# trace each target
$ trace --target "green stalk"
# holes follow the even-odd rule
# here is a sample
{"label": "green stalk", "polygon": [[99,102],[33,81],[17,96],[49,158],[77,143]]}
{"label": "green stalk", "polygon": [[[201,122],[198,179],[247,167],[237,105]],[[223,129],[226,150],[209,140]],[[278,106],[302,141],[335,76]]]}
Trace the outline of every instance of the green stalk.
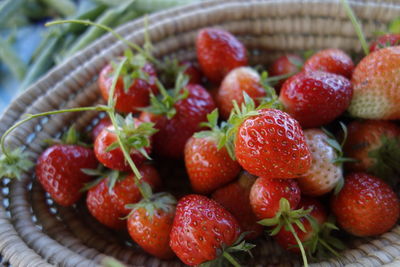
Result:
{"label": "green stalk", "polygon": [[235,267],[241,267],[241,266],[228,252],[224,251],[223,254],[224,257]]}
{"label": "green stalk", "polygon": [[5,25],[8,20],[21,8],[25,1],[26,0],[5,0],[1,3],[0,8],[0,26],[1,26]]}
{"label": "green stalk", "polygon": [[129,10],[119,18],[118,19],[114,26],[118,26],[130,21],[131,21],[136,18],[140,16],[142,14],[133,10]]}
{"label": "green stalk", "polygon": [[14,51],[7,41],[3,40],[0,36],[0,58],[3,63],[9,68],[14,76],[19,80],[21,80],[24,76],[26,72],[26,65]]}
{"label": "green stalk", "polygon": [[303,246],[302,243],[299,238],[292,225],[286,217],[284,217],[285,222],[288,227],[290,231],[294,237],[300,249],[304,265],[304,267],[308,267],[308,262],[306,254]]}
{"label": "green stalk", "polygon": [[361,26],[356,17],[347,0],[340,0],[346,12],[346,13],[351,21],[358,37],[361,43],[361,45],[365,54],[368,55],[369,53],[369,48],[362,30]]}
{"label": "green stalk", "polygon": [[325,247],[330,252],[337,257],[341,256],[328,244],[322,239],[321,238],[317,241],[319,241],[319,243]]}
{"label": "green stalk", "polygon": [[1,149],[4,154],[6,157],[10,157],[5,147],[5,140],[8,135],[15,129],[26,122],[32,120],[32,119],[50,115],[64,113],[71,112],[92,111],[108,111],[109,109],[108,107],[102,106],[96,106],[92,107],[82,107],[76,108],[66,109],[51,111],[35,114],[26,114],[27,118],[23,119],[16,123],[5,132],[2,136],[0,140]]}
{"label": "green stalk", "polygon": [[147,59],[153,63],[157,64],[158,62],[152,55],[145,52],[142,48],[135,44],[127,40],[111,28],[97,23],[86,20],[60,20],[51,22],[45,24],[45,26],[50,26],[67,23],[75,23],[94,26],[98,27],[105,30],[105,31],[109,32],[117,39],[124,43],[124,44],[138,52],[147,57]]}
{"label": "green stalk", "polygon": [[41,0],[44,4],[50,7],[55,10],[64,17],[68,17],[74,15],[76,11],[76,7],[74,3],[70,0]]}
{"label": "green stalk", "polygon": [[[80,36],[78,40],[68,51],[65,56],[68,57],[83,49],[95,40],[104,34],[104,29],[97,27],[90,27]],[[110,9],[112,10],[108,10],[100,16],[96,22],[97,24],[101,24],[104,26],[109,26],[122,14],[115,9]]]}
{"label": "green stalk", "polygon": [[[74,18],[74,19],[85,20],[90,20],[94,21],[95,20],[108,9],[106,5],[96,5],[96,6],[82,13],[75,17]],[[65,27],[65,33],[68,33],[79,34],[88,27],[78,24],[70,24]]]}
{"label": "green stalk", "polygon": [[136,11],[144,13],[150,13],[156,11],[165,9],[177,6],[190,4],[198,2],[201,2],[201,0],[136,0],[134,5],[133,7]]}
{"label": "green stalk", "polygon": [[28,87],[31,83],[35,81],[49,69],[54,63],[53,57],[56,50],[57,50],[60,39],[55,38],[57,39],[51,39],[48,44],[48,45],[42,52],[39,56],[31,66],[29,66],[29,69],[24,79],[20,85],[19,90],[21,91]]}

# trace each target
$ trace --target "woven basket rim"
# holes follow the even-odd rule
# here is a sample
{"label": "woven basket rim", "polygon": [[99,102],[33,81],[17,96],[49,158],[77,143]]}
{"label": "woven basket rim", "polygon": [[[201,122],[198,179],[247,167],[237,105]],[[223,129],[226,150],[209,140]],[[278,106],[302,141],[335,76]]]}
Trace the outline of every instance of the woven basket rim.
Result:
{"label": "woven basket rim", "polygon": [[[107,58],[106,52],[111,51],[117,51],[122,45],[120,41],[116,41],[111,34],[107,34],[97,40],[92,44],[65,62],[54,68],[11,102],[0,118],[0,133],[3,134],[5,130],[32,107],[25,104],[32,100],[37,107],[35,100],[48,95],[54,95],[55,91],[44,92],[47,89],[53,89],[64,85],[65,81],[77,66],[77,61],[83,64],[87,61],[94,61],[99,58]],[[250,0],[244,3],[242,0],[209,0],[158,12],[148,16],[150,28],[165,24],[171,21],[171,16],[184,16],[197,15],[199,10],[213,10],[221,10],[235,7],[239,9],[246,6],[268,4],[277,6],[292,3],[304,5],[312,4],[331,5],[338,3],[334,0],[309,0],[305,1],[297,0]],[[144,19],[140,18],[116,28],[118,32],[125,36],[135,37],[139,43],[143,41],[142,31],[139,27],[144,24]],[[370,243],[367,242],[359,249],[365,251],[365,255],[359,260],[354,256],[349,255],[349,258],[353,257],[359,264],[363,263],[372,265],[381,264],[383,256],[381,256],[379,250],[373,250],[370,252],[368,248]],[[389,7],[396,6],[396,10],[400,10],[400,3],[394,4],[389,1],[378,1],[353,0],[349,3],[355,8],[374,7]],[[371,241],[377,243],[376,246],[384,248],[389,251],[397,249],[398,253],[393,255],[389,262],[400,264],[400,248],[395,249],[390,246],[387,240],[391,241],[390,235]],[[15,226],[13,220],[8,218],[2,206],[0,208],[0,221],[7,222],[12,230]],[[330,260],[319,264],[324,265],[343,265],[342,261]],[[4,247],[0,238],[0,251],[4,251]],[[48,258],[41,262],[37,262],[37,267],[45,261],[50,262]],[[359,253],[356,251],[345,251],[346,254]],[[399,226],[391,232],[400,232]],[[93,86],[93,83],[88,82],[85,86]],[[0,237],[4,236],[5,232],[0,231]],[[85,262],[81,262],[82,266],[87,266]],[[393,240],[393,243],[400,242],[400,240]],[[107,44],[104,48],[100,45],[105,43]],[[14,253],[16,258],[19,251]],[[28,244],[27,249],[32,250]],[[94,92],[91,88],[90,95]],[[186,36],[190,36],[189,30]],[[67,101],[67,103],[73,103],[73,101]],[[105,255],[100,255],[97,257],[102,257]]]}

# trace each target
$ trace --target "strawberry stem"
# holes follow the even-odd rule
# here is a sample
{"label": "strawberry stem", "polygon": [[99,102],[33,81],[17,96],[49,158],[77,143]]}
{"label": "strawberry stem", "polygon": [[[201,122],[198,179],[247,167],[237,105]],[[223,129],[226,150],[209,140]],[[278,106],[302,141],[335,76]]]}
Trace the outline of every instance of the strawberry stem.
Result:
{"label": "strawberry stem", "polygon": [[284,217],[284,219],[289,230],[293,235],[296,240],[296,241],[298,244],[299,248],[301,252],[302,257],[304,265],[304,267],[308,267],[308,262],[306,254],[303,246],[302,243],[299,238],[295,230],[292,225],[286,217]]}
{"label": "strawberry stem", "polygon": [[115,105],[114,94],[117,81],[124,66],[127,61],[127,58],[124,58],[118,65],[115,72],[109,94],[108,103],[108,108],[107,113],[109,117],[114,128],[116,137],[117,137],[117,141],[124,156],[132,170],[135,175],[134,179],[137,186],[140,192],[144,199],[149,199],[149,195],[142,187],[139,182],[142,176],[131,158],[127,148],[121,137],[122,135],[116,119],[115,112]]}
{"label": "strawberry stem", "polygon": [[241,266],[234,257],[231,256],[228,252],[224,251],[223,253],[223,257],[224,257],[235,267],[239,267]]}
{"label": "strawberry stem", "polygon": [[51,111],[35,114],[26,114],[27,118],[23,119],[16,123],[5,132],[0,139],[1,149],[4,155],[8,158],[10,158],[9,151],[6,149],[5,144],[5,140],[8,135],[15,129],[26,122],[27,122],[33,119],[45,116],[56,114],[71,112],[92,111],[109,111],[109,107],[105,106],[96,106],[92,107],[82,107],[76,108],[66,109]]}
{"label": "strawberry stem", "polygon": [[320,244],[326,248],[330,252],[337,257],[341,256],[327,243],[322,239],[321,238],[318,240]]}
{"label": "strawberry stem", "polygon": [[358,37],[365,54],[368,55],[369,53],[369,48],[362,30],[361,26],[356,17],[347,0],[340,0],[344,8],[347,15],[351,21]]}

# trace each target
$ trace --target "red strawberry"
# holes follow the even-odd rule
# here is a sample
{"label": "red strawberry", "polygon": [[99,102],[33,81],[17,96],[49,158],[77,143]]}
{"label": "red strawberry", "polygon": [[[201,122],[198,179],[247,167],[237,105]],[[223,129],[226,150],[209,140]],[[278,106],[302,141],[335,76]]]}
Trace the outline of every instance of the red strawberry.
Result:
{"label": "red strawberry", "polygon": [[233,214],[238,221],[243,232],[249,232],[245,237],[246,240],[254,239],[260,236],[263,231],[263,227],[257,223],[257,219],[255,215],[252,210],[250,203],[250,190],[255,180],[255,177],[248,173],[244,172],[237,181],[227,185],[215,191],[212,195],[212,199],[213,199],[220,204],[227,210]]}
{"label": "red strawberry", "polygon": [[210,193],[220,187],[236,178],[241,169],[240,165],[236,161],[231,158],[226,147],[219,147],[220,139],[223,136],[222,129],[217,125],[218,121],[218,109],[207,115],[209,122],[202,125],[212,129],[209,131],[204,131],[196,133],[187,141],[184,152],[186,169],[189,176],[192,187],[195,192],[205,194]]}
{"label": "red strawberry", "polygon": [[[342,164],[339,160],[338,162],[341,152],[336,149],[341,147],[335,140],[330,137],[320,129],[309,129],[304,131],[304,133],[307,143],[312,155],[312,161],[311,168],[297,180],[299,184],[302,194],[313,196],[319,196],[327,193],[331,191],[340,183],[342,184],[343,176]],[[330,142],[336,142],[337,146],[332,146]]]}
{"label": "red strawberry", "polygon": [[383,234],[391,229],[396,223],[399,217],[400,209],[399,200],[394,191],[385,183],[381,180],[371,175],[364,173],[354,173],[346,176],[344,186],[338,195],[333,195],[331,201],[332,210],[337,219],[338,224],[345,230],[353,235],[360,236],[371,236]]}
{"label": "red strawberry", "polygon": [[320,51],[316,53],[307,60],[306,61],[303,68],[306,71],[321,71],[341,75],[349,79],[351,78],[354,68],[354,64],[351,58],[343,51],[339,49],[326,49]]}
{"label": "red strawberry", "polygon": [[[120,125],[120,130],[123,136],[123,141],[130,152],[130,155],[135,165],[139,165],[145,161],[147,155],[150,154],[151,149],[150,138],[156,131],[153,127],[153,123],[145,123],[128,115],[124,121],[123,117],[118,120]],[[117,136],[115,133],[115,129],[113,125],[103,129],[95,139],[94,150],[97,158],[101,163],[107,167],[115,170],[126,171],[130,170],[130,167],[128,163],[125,159],[122,151],[117,141]]]}
{"label": "red strawberry", "polygon": [[244,120],[239,126],[235,141],[235,151],[236,157],[240,165],[251,174],[267,178],[296,178],[307,172],[311,164],[311,154],[306,143],[303,132],[298,122],[286,113],[275,109],[262,109],[257,111],[258,115],[251,116]]}
{"label": "red strawberry", "polygon": [[[320,230],[321,226],[327,221],[327,213],[325,209],[319,201],[315,199],[311,198],[302,198],[299,204],[298,208],[301,208],[305,210],[312,210],[306,217],[301,217],[299,220],[303,226],[305,231],[301,230],[295,223],[292,224],[292,228],[295,232],[298,237],[308,251],[312,250],[312,245],[310,241],[311,240],[318,237]],[[284,248],[293,252],[300,253],[300,249],[292,231],[287,230],[283,227],[274,237],[278,244]],[[309,221],[313,220],[314,225]]]}
{"label": "red strawberry", "polygon": [[83,168],[93,169],[97,167],[98,163],[92,149],[77,145],[59,144],[61,145],[54,145],[46,149],[40,156],[37,162],[36,169],[36,176],[43,187],[50,195],[56,203],[62,206],[70,206],[78,201],[82,194],[81,190],[85,183],[89,182],[92,178],[81,171]]}
{"label": "red strawberry", "polygon": [[317,71],[313,72],[301,72],[288,79],[282,86],[279,98],[288,113],[298,120],[302,127],[308,128],[317,127],[331,122],[345,111],[349,105],[352,97],[353,91],[350,81],[342,76],[330,73]]}
{"label": "red strawberry", "polygon": [[[125,175],[114,171],[96,185],[89,189],[86,200],[86,203],[89,211],[98,221],[107,226],[114,229],[123,229],[127,222],[122,219],[129,214],[130,210],[125,207],[125,205],[138,202],[142,197],[138,188],[135,182],[135,178],[133,174]],[[150,165],[144,164],[138,168],[141,175],[143,176],[140,181],[141,184],[146,183],[150,185],[154,189],[160,186],[161,182],[157,170]]]}
{"label": "red strawberry", "polygon": [[357,160],[356,162],[350,162],[345,165],[350,171],[367,172],[375,175],[383,179],[389,183],[397,182],[400,171],[400,129],[394,122],[384,121],[367,120],[363,121],[353,121],[348,126],[348,136],[344,148],[346,155]]}
{"label": "red strawberry", "polygon": [[278,82],[279,87],[283,84],[286,79],[287,78],[295,74],[301,70],[303,63],[303,59],[299,56],[295,54],[287,54],[280,57],[274,61],[269,69],[269,76],[273,77],[276,76],[282,76],[280,77],[286,76],[286,78],[282,79]]}
{"label": "red strawberry", "polygon": [[103,118],[93,127],[93,128],[91,132],[91,136],[94,141],[96,138],[100,133],[103,129],[111,125],[111,121],[109,117],[108,116]]}
{"label": "red strawberry", "polygon": [[174,257],[174,254],[169,245],[172,226],[175,213],[176,200],[172,195],[165,193],[159,193],[152,196],[152,198],[148,200],[143,200],[136,204],[126,206],[133,209],[128,218],[128,230],[131,237],[139,246],[147,252],[161,259],[170,259]]}
{"label": "red strawberry", "polygon": [[184,74],[186,74],[189,78],[188,84],[200,84],[202,79],[202,74],[199,69],[195,66],[193,62],[187,61],[183,61],[179,64],[187,68],[184,70]]}
{"label": "red strawberry", "polygon": [[400,46],[384,48],[370,54],[361,60],[355,69],[352,78],[352,84],[355,91],[348,110],[350,114],[354,117],[369,119],[387,119],[389,120],[400,119],[400,105],[397,104],[400,102],[400,80],[397,74],[400,70]]}
{"label": "red strawberry", "polygon": [[[157,93],[157,88],[155,85],[156,72],[153,66],[148,63],[143,64],[143,66],[135,66],[136,62],[127,62],[125,68],[125,70],[122,75],[118,79],[115,89],[114,98],[116,99],[116,103],[115,107],[117,111],[127,113],[134,112],[138,112],[138,109],[147,106],[149,103],[150,97],[150,93]],[[98,83],[103,98],[107,101],[114,77],[113,71],[115,71],[112,65],[108,63],[102,70],[99,76]],[[131,60],[135,61],[135,57]]]}
{"label": "red strawberry", "polygon": [[[216,202],[204,196],[198,195],[187,195],[179,201],[177,207],[173,225],[170,236],[170,246],[177,256],[186,264],[190,266],[198,265],[209,261],[218,260],[219,257],[224,257],[231,252],[230,247],[238,240],[241,231],[238,223],[232,215]],[[242,249],[247,249],[244,245]]]}
{"label": "red strawberry", "polygon": [[[161,155],[176,158],[182,157],[184,152],[185,143],[193,134],[201,129],[199,124],[207,120],[207,114],[214,110],[215,105],[209,93],[202,86],[194,84],[187,84],[184,88],[177,86],[180,90],[165,100],[170,104],[161,103],[157,104],[160,106],[164,105],[163,110],[150,108],[149,112],[142,112],[139,118],[145,121],[151,121],[155,123],[155,127],[159,130],[154,136],[154,151]],[[183,98],[185,90],[188,94]]]}
{"label": "red strawberry", "polygon": [[[84,173],[81,169],[93,169],[97,167],[98,163],[92,149],[80,145],[79,138],[79,134],[74,127],[70,127],[70,129],[63,135],[61,140],[54,140],[55,145],[48,147],[40,156],[36,165],[36,177],[55,202],[62,206],[70,206],[78,201],[82,194],[81,190],[85,183],[89,182],[92,178]],[[28,164],[27,167],[30,167],[29,161],[22,154],[21,162],[16,162],[19,164]],[[12,152],[10,156],[21,156],[21,151],[18,149]]]}
{"label": "red strawberry", "polygon": [[250,194],[250,203],[252,207],[254,213],[259,219],[272,218],[276,215],[280,208],[280,199],[285,198],[288,202],[291,209],[295,209],[298,206],[301,196],[300,190],[296,181],[292,179],[270,179],[262,177],[259,177],[252,186]]}
{"label": "red strawberry", "polygon": [[235,68],[247,65],[247,54],[244,45],[230,33],[222,29],[210,28],[201,29],[197,36],[196,43],[197,57],[201,68],[206,77],[213,82],[218,83],[223,79],[226,74]]}
{"label": "red strawberry", "polygon": [[227,74],[223,80],[216,96],[218,108],[221,113],[221,117],[224,119],[228,118],[233,107],[233,101],[236,101],[239,106],[244,102],[243,92],[246,92],[257,104],[259,103],[258,99],[263,97],[266,95],[266,91],[261,83],[261,79],[259,74],[256,71],[249,67],[241,67],[234,69]]}
{"label": "red strawberry", "polygon": [[223,147],[218,151],[216,139],[212,137],[208,137],[200,138],[192,137],[186,142],[185,153],[185,161],[186,167],[191,183],[192,187],[195,192],[206,194],[211,192],[236,178],[241,169],[240,165],[236,161],[231,159],[225,147]]}
{"label": "red strawberry", "polygon": [[393,46],[397,46],[400,45],[400,34],[394,34],[388,33],[390,34],[385,34],[378,37],[375,41],[371,42],[369,49],[371,53],[380,49]]}

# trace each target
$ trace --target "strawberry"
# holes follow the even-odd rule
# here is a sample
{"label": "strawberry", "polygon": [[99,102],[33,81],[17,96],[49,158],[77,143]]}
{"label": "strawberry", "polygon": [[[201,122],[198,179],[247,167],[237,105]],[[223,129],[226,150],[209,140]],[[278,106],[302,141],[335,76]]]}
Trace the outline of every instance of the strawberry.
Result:
{"label": "strawberry", "polygon": [[369,49],[371,53],[380,49],[393,46],[397,46],[400,45],[400,34],[387,33],[389,34],[385,34],[378,37],[375,41],[371,42]]}
{"label": "strawberry", "polygon": [[236,158],[241,166],[251,174],[268,178],[296,178],[307,172],[311,164],[311,154],[306,143],[303,132],[298,122],[286,113],[275,109],[262,109],[257,111],[243,121],[238,128],[236,137],[234,141]]}
{"label": "strawberry", "polygon": [[349,105],[352,97],[353,91],[350,81],[344,77],[335,74],[317,71],[310,71],[308,72],[301,72],[286,80],[281,89],[279,98],[283,105],[286,112],[298,120],[301,126],[307,128],[318,127],[326,124],[332,121],[344,112]]}
{"label": "strawberry", "polygon": [[354,64],[352,60],[349,55],[348,55],[343,51],[339,49],[324,49],[314,54],[314,55],[307,59],[303,67],[304,71],[321,71],[341,75],[349,79],[351,78],[354,68]]}
{"label": "strawberry", "polygon": [[221,113],[221,117],[224,119],[228,118],[233,107],[233,101],[235,100],[239,106],[244,102],[243,91],[245,91],[257,104],[259,103],[258,99],[264,97],[266,94],[266,92],[260,80],[261,80],[260,75],[253,69],[249,67],[241,67],[234,69],[227,74],[223,80],[219,89],[216,96],[217,102],[218,107]]}
{"label": "strawberry", "polygon": [[[89,189],[86,200],[86,204],[89,211],[98,221],[107,226],[114,229],[123,229],[126,224],[126,221],[122,219],[128,215],[130,211],[125,205],[138,202],[142,197],[137,185],[133,174],[124,174],[117,171],[113,171],[105,175],[101,174],[105,178],[102,178]],[[146,183],[154,189],[158,188],[161,183],[157,170],[150,165],[142,164],[138,169],[142,177],[139,183],[142,185]],[[100,174],[95,172],[91,174]],[[90,187],[91,183],[87,186]]]}
{"label": "strawberry", "polygon": [[400,119],[400,107],[398,104],[400,100],[400,81],[397,74],[400,69],[400,46],[384,48],[370,54],[361,60],[354,70],[352,78],[352,82],[354,93],[351,103],[348,110],[351,116],[360,118],[371,119]]}
{"label": "strawberry", "polygon": [[91,132],[92,141],[93,140],[97,139],[96,138],[104,128],[106,128],[111,125],[111,121],[109,117],[105,117],[101,119],[100,119],[96,125],[93,128]]}
{"label": "strawberry", "polygon": [[310,169],[298,179],[299,186],[303,194],[313,196],[319,196],[328,193],[338,185],[338,183],[343,183],[343,173],[342,166],[339,159],[341,152],[340,145],[320,129],[308,129],[304,131],[305,138],[312,155],[312,163]]}
{"label": "strawberry", "polygon": [[[131,158],[136,165],[139,165],[144,162],[151,150],[151,137],[156,131],[153,127],[153,123],[146,123],[129,115],[125,119],[120,116],[116,117],[118,118],[119,131],[123,136],[122,141],[130,153]],[[102,130],[96,138],[94,144],[94,149],[97,159],[104,165],[109,168],[122,171],[127,171],[131,169],[128,163],[125,159],[122,151],[117,140],[117,136],[113,125],[110,125]]]}
{"label": "strawberry", "polygon": [[151,121],[155,123],[155,128],[159,130],[154,136],[154,151],[160,155],[175,158],[179,158],[183,156],[184,152],[184,148],[187,141],[193,134],[201,129],[200,123],[206,121],[208,113],[215,109],[215,105],[209,93],[202,86],[195,84],[190,84],[186,85],[187,81],[182,81],[182,77],[178,79],[175,89],[167,91],[163,88],[159,89],[163,92],[160,99],[156,97],[152,97],[152,106],[142,113],[139,118],[144,121]]}
{"label": "strawberry", "polygon": [[400,211],[399,199],[395,193],[385,182],[374,176],[363,173],[353,173],[346,176],[344,186],[338,194],[332,196],[331,203],[332,211],[336,217],[339,225],[346,231],[353,235],[360,236],[371,236],[383,234],[391,229],[396,223],[399,217]]}
{"label": "strawberry", "polygon": [[382,121],[366,120],[364,121],[353,121],[348,126],[348,137],[344,147],[344,150],[347,155],[357,160],[358,161],[346,163],[346,167],[351,171],[360,172],[367,172],[383,179],[390,184],[395,184],[400,173],[399,163],[400,157],[400,129],[394,122]]}
{"label": "strawberry", "polygon": [[174,254],[169,245],[172,226],[175,213],[176,201],[174,197],[167,193],[154,194],[149,200],[144,199],[136,204],[125,206],[133,209],[129,215],[127,223],[130,236],[140,247],[150,254],[162,259],[170,259],[174,257]]}
{"label": "strawberry", "polygon": [[198,195],[188,195],[179,200],[170,236],[170,246],[177,256],[187,265],[192,266],[204,263],[210,263],[214,260],[220,263],[224,257],[230,261],[236,262],[235,266],[239,266],[237,262],[231,257],[230,253],[240,250],[248,250],[253,247],[240,242],[240,228],[238,223],[232,215],[216,202],[204,196]]}
{"label": "strawberry", "polygon": [[247,53],[243,44],[230,33],[222,29],[210,28],[203,28],[198,34],[196,40],[196,45],[197,57],[202,71],[209,80],[218,84],[225,76],[225,75],[235,68],[248,65]]}
{"label": "strawberry", "polygon": [[[155,80],[157,75],[155,69],[151,64],[147,63],[144,57],[140,55],[135,56],[131,53],[125,53],[128,60],[123,69],[120,76],[117,81],[115,88],[114,97],[116,101],[115,109],[120,112],[130,113],[131,112],[138,112],[140,108],[147,106],[149,103],[150,97],[150,93],[158,93],[157,87],[155,84]],[[109,96],[109,92],[111,88],[114,79],[115,63],[111,62],[102,69],[99,76],[98,83],[103,98],[107,101]]]}
{"label": "strawberry", "polygon": [[218,110],[216,109],[207,116],[209,122],[201,125],[211,128],[211,131],[204,131],[196,133],[187,142],[185,147],[184,156],[187,173],[188,173],[193,190],[198,193],[206,194],[211,192],[236,178],[241,169],[240,165],[236,161],[231,158],[226,147],[219,147],[220,140],[223,129],[217,126],[218,120]]}
{"label": "strawberry", "polygon": [[255,215],[252,210],[250,203],[250,190],[252,186],[255,181],[255,177],[250,174],[244,171],[238,180],[221,188],[215,191],[212,195],[212,199],[219,203],[237,219],[243,232],[248,232],[244,239],[249,240],[254,239],[258,237],[262,234],[263,230],[262,226],[259,224],[257,224],[257,219]]}
{"label": "strawberry", "polygon": [[291,209],[295,209],[297,207],[300,200],[300,190],[296,180],[290,179],[270,179],[262,177],[258,177],[252,187],[250,193],[250,203],[252,207],[254,213],[259,219],[272,218],[277,214],[280,208],[280,201],[283,197],[287,200]]}
{"label": "strawberry", "polygon": [[92,149],[85,147],[81,145],[77,145],[76,134],[75,130],[71,127],[64,139],[66,140],[63,143],[50,146],[40,155],[36,165],[36,177],[43,187],[50,195],[56,203],[62,206],[70,206],[78,201],[82,194],[81,189],[85,183],[89,182],[92,178],[81,170],[87,168],[96,168],[98,164],[94,153]]}
{"label": "strawberry", "polygon": [[271,77],[277,76],[283,78],[279,80],[278,87],[280,88],[286,79],[300,71],[303,65],[303,59],[299,56],[295,54],[287,54],[278,58],[274,61],[270,67],[268,72]]}
{"label": "strawberry", "polygon": [[189,78],[188,84],[200,84],[202,80],[202,74],[200,70],[196,66],[193,62],[187,61],[183,61],[179,63],[181,64],[180,65],[185,67],[184,74],[186,74]]}

